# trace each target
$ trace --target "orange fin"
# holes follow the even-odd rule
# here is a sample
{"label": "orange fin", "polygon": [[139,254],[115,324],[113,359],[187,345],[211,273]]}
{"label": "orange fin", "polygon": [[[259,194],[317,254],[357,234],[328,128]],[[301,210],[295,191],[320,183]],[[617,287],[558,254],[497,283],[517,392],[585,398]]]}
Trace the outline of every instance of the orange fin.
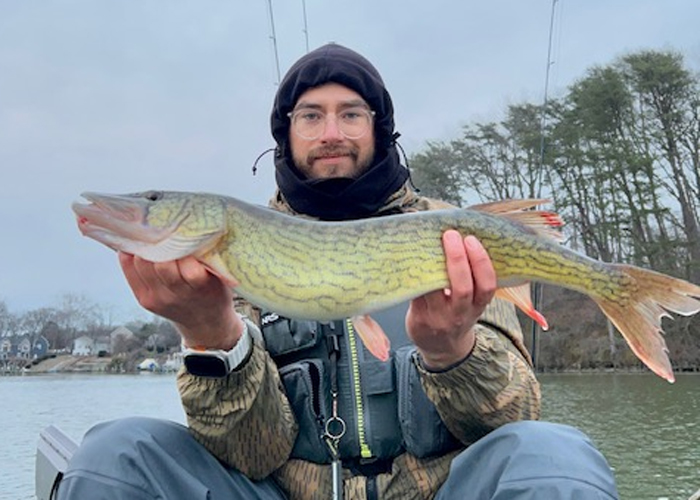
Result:
{"label": "orange fin", "polygon": [[556,213],[551,211],[537,210],[529,210],[541,204],[547,203],[551,200],[543,199],[522,199],[518,200],[506,200],[481,204],[470,207],[470,209],[484,212],[504,217],[523,225],[533,230],[538,234],[551,238],[558,242],[562,242],[564,238],[562,234],[558,229],[564,225],[563,219]]}
{"label": "orange fin", "polygon": [[230,273],[227,266],[219,254],[209,254],[206,259],[201,261],[211,273],[218,277],[228,286],[235,289],[239,284],[238,280]]}
{"label": "orange fin", "polygon": [[382,328],[375,320],[368,315],[353,316],[351,320],[354,327],[363,343],[370,353],[380,360],[385,361],[389,360],[390,342]]}
{"label": "orange fin", "polygon": [[611,267],[625,274],[632,279],[622,285],[624,289],[617,295],[619,300],[600,298],[594,299],[609,319],[615,325],[639,359],[656,374],[670,382],[675,380],[663,334],[661,319],[670,316],[669,311],[684,316],[689,316],[700,312],[700,286],[656,272],[622,264],[611,264]]}
{"label": "orange fin", "polygon": [[528,316],[541,326],[543,330],[548,330],[548,324],[546,318],[538,311],[534,307],[531,301],[530,283],[526,283],[518,286],[502,288],[497,289],[495,296],[499,298],[510,302],[523,311]]}
{"label": "orange fin", "polygon": [[496,215],[502,215],[507,213],[520,212],[534,208],[540,205],[547,204],[552,201],[548,199],[508,199],[483,203],[467,207],[471,210],[476,210],[489,213]]}

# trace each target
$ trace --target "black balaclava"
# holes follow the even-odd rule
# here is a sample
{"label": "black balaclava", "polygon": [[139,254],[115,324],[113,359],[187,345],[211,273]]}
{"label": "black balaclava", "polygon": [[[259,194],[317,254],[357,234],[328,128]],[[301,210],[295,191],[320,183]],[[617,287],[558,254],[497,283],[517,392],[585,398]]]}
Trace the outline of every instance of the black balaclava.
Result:
{"label": "black balaclava", "polygon": [[[305,55],[292,66],[280,84],[274,103],[271,119],[272,134],[277,144],[275,159],[277,185],[284,197],[295,211],[326,220],[340,220],[370,217],[378,211],[390,196],[408,180],[408,170],[401,165],[395,143],[392,101],[379,74],[370,62],[359,54],[338,44],[332,43],[323,46]],[[299,97],[307,90],[331,82],[340,84],[357,92],[369,105],[374,112],[375,156],[371,166],[358,179],[307,179],[294,165],[289,144],[290,118],[286,115],[292,111]]]}

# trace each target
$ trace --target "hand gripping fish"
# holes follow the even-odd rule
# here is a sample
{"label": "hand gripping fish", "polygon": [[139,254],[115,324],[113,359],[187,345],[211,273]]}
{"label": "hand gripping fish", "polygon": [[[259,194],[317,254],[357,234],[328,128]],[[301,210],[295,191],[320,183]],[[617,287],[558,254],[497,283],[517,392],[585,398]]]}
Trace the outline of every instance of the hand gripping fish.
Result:
{"label": "hand gripping fish", "polygon": [[546,329],[545,318],[533,308],[529,296],[530,281],[545,282],[581,292],[592,298],[624,337],[635,354],[655,373],[673,383],[674,377],[660,321],[671,312],[686,316],[700,312],[700,287],[680,279],[628,265],[603,263],[560,246],[560,217],[549,211],[528,210],[546,200],[511,200],[470,207],[395,215],[354,221],[334,222],[313,221],[291,216],[225,196],[199,193],[151,191],[124,195],[83,193],[89,204],[73,203],[81,233],[107,246],[155,262],[174,260],[192,255],[252,303],[291,318],[325,320],[351,318],[363,342],[378,359],[387,360],[390,348],[385,333],[368,314],[449,286],[441,237],[445,230],[456,229],[463,235],[475,235],[487,250],[497,274],[499,296],[515,304]]}

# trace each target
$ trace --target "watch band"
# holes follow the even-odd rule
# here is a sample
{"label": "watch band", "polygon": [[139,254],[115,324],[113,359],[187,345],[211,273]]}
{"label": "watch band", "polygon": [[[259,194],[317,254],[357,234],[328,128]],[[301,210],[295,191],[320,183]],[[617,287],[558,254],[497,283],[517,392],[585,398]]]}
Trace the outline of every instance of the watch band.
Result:
{"label": "watch band", "polygon": [[247,324],[244,319],[244,329],[241,336],[235,346],[230,350],[186,348],[183,352],[183,358],[185,367],[191,374],[199,376],[217,378],[224,377],[241,366],[249,356],[252,350],[252,338]]}
{"label": "watch band", "polygon": [[229,372],[238,368],[248,357],[252,349],[252,341],[248,326],[245,320],[243,319],[244,329],[238,342],[230,351],[221,351],[227,354],[229,365]]}

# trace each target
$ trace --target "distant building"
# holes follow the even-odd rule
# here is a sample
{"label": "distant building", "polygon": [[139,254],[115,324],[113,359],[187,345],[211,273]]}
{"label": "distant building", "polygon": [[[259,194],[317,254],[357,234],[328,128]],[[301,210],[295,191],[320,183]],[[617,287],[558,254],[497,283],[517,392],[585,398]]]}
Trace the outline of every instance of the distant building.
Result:
{"label": "distant building", "polygon": [[82,336],[75,339],[73,343],[73,347],[72,354],[75,356],[91,356],[95,354],[95,343],[93,339],[87,336]]}
{"label": "distant building", "polygon": [[110,333],[110,353],[114,353],[119,351],[125,345],[134,337],[134,333],[130,330],[123,326],[118,327]]}
{"label": "distant building", "polygon": [[24,336],[16,345],[16,350],[15,357],[23,359],[31,359],[31,348],[32,344],[28,336]]}
{"label": "distant building", "polygon": [[47,339],[42,335],[36,336],[33,341],[29,335],[24,335],[0,339],[0,360],[28,360],[37,359],[46,356],[49,351],[50,345]]}
{"label": "distant building", "polygon": [[94,351],[95,355],[100,356],[106,356],[112,353],[111,346],[111,336],[103,336],[95,340],[94,347]]}
{"label": "distant building", "polygon": [[32,359],[37,359],[46,356],[49,352],[50,345],[48,340],[42,335],[39,335],[34,341],[32,345],[31,354]]}
{"label": "distant building", "polygon": [[12,351],[13,346],[12,341],[8,338],[4,338],[0,340],[0,360],[5,360],[10,358]]}

